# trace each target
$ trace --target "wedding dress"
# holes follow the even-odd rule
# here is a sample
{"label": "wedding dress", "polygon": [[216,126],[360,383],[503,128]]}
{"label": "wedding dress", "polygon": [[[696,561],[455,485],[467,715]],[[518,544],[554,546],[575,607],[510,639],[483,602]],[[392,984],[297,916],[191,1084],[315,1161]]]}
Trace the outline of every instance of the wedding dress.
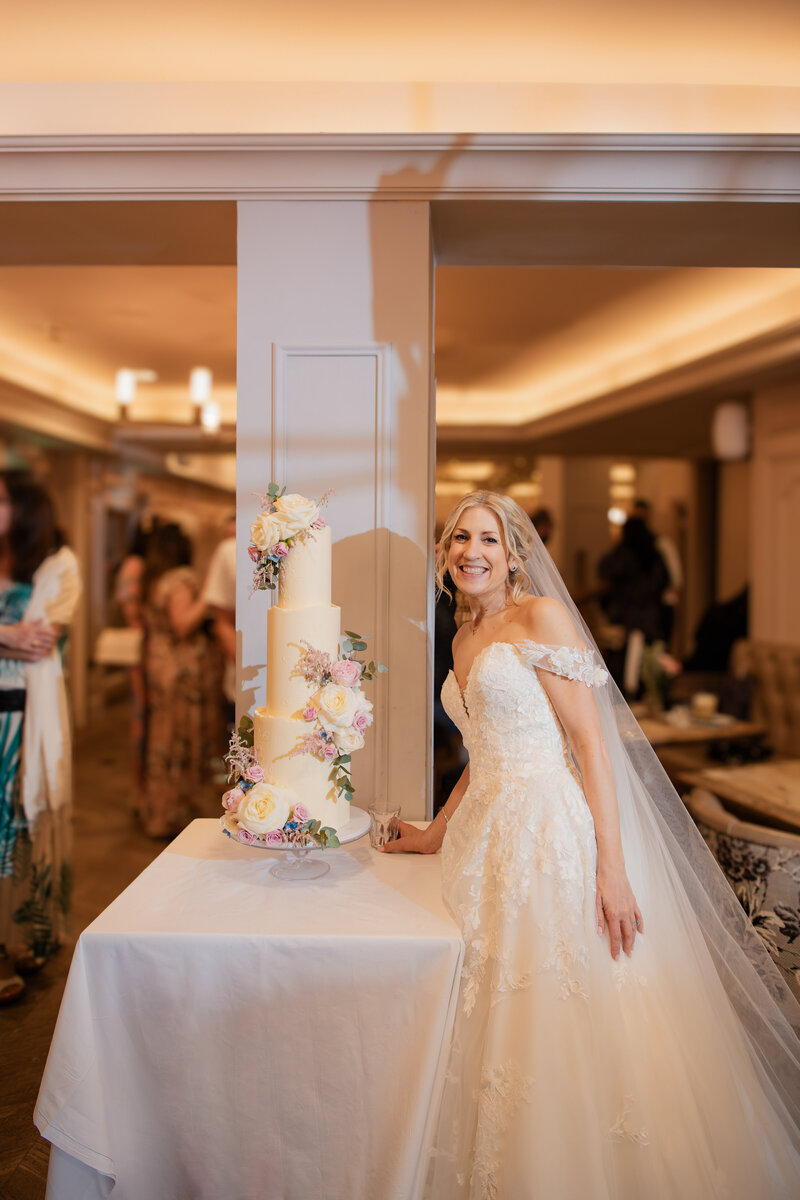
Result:
{"label": "wedding dress", "polygon": [[[671,835],[640,797],[641,781],[616,726],[606,729],[617,787],[627,872],[645,921],[631,956],[610,956],[608,935],[598,936],[595,903],[596,849],[593,822],[562,728],[541,682],[540,672],[554,672],[601,696],[611,685],[595,652],[526,642],[492,642],[474,660],[463,695],[452,671],[442,690],[443,705],[461,731],[470,759],[470,785],[450,820],[442,851],[444,897],[463,931],[465,950],[454,1034],[426,1194],[433,1200],[486,1197],[492,1200],[754,1200],[800,1197],[800,1150],[785,1094],[799,1083],[759,1047],[729,992],[744,1012],[770,1008],[770,991],[756,978],[752,1003],[745,995],[749,983],[725,986],[721,968],[666,846]],[[777,1030],[783,1018],[767,1012],[762,1022]]]}

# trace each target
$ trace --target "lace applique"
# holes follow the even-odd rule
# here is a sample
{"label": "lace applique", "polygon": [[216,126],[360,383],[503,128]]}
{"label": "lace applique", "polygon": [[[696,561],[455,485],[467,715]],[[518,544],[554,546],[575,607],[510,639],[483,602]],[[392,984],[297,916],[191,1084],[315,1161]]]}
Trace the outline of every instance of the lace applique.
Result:
{"label": "lace applique", "polygon": [[478,1114],[472,1180],[479,1182],[482,1196],[490,1200],[498,1200],[498,1181],[503,1137],[516,1111],[521,1103],[530,1099],[530,1090],[534,1082],[533,1078],[523,1075],[513,1064],[505,1063],[492,1066],[484,1069],[481,1076],[480,1088],[473,1094],[478,1107]]}
{"label": "lace applique", "polygon": [[569,679],[581,682],[590,687],[604,686],[608,679],[608,671],[598,662],[592,649],[582,649],[563,646],[548,646],[530,641],[525,641],[516,644],[523,659],[529,666],[546,670]]}
{"label": "lace applique", "polygon": [[565,936],[559,936],[554,942],[550,954],[540,967],[540,971],[554,970],[558,978],[561,997],[566,1000],[574,995],[588,1001],[588,994],[584,980],[577,977],[576,966],[587,968],[588,958],[586,948],[571,941]]}
{"label": "lace applique", "polygon": [[646,1147],[650,1144],[648,1131],[644,1128],[637,1130],[632,1127],[630,1120],[634,1105],[633,1097],[626,1096],[623,1101],[623,1109],[610,1129],[611,1136],[617,1140],[629,1141],[642,1147]]}

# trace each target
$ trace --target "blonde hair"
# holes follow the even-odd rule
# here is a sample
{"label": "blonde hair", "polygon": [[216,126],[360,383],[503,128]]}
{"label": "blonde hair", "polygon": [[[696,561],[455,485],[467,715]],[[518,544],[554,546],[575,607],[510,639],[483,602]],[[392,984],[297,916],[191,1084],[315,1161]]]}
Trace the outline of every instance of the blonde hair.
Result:
{"label": "blonde hair", "polygon": [[453,536],[465,511],[471,508],[485,508],[496,517],[500,530],[502,543],[508,557],[515,563],[517,570],[509,576],[510,599],[512,603],[519,603],[524,596],[534,592],[534,583],[527,569],[527,564],[533,552],[536,536],[531,522],[524,510],[511,498],[503,494],[490,491],[476,491],[467,494],[458,501],[446,520],[438,546],[435,564],[435,575],[437,594],[450,593],[444,582],[449,551]]}

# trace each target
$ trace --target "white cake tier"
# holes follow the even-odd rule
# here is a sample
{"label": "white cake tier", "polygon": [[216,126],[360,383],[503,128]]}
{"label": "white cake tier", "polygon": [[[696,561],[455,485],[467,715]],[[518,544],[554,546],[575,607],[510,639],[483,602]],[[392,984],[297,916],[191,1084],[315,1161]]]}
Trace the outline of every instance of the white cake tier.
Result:
{"label": "white cake tier", "polygon": [[264,711],[278,717],[292,717],[298,715],[306,705],[310,697],[317,689],[317,685],[309,685],[302,676],[296,673],[299,660],[303,650],[302,641],[308,641],[315,649],[327,652],[333,659],[337,658],[341,622],[340,607],[328,604],[324,606],[296,610],[274,607],[267,612],[267,702]]}
{"label": "white cake tier", "polygon": [[296,610],[328,606],[331,602],[331,530],[328,525],[319,530],[311,531],[305,541],[294,543],[281,567],[277,607],[286,610]]}
{"label": "white cake tier", "polygon": [[335,789],[329,778],[332,767],[309,754],[290,756],[300,740],[308,733],[309,727],[304,721],[282,719],[271,715],[262,707],[255,710],[254,727],[254,740],[259,762],[269,782],[291,789],[308,810],[312,818],[320,820],[322,825],[337,829],[350,819],[350,803],[344,796],[337,800]]}

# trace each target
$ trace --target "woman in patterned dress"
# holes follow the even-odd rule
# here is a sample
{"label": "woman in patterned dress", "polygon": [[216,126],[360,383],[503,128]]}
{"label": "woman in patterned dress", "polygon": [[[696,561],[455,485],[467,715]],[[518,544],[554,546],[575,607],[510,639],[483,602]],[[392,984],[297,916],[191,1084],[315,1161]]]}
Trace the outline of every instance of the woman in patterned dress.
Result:
{"label": "woman in patterned dress", "polygon": [[203,797],[211,792],[211,760],[220,753],[224,738],[220,656],[204,625],[209,611],[200,593],[200,579],[190,565],[191,551],[189,540],[177,525],[166,524],[153,533],[148,543],[145,570],[145,623],[144,668],[146,700],[146,740],[144,780],[139,809],[145,833],[158,838],[173,837],[193,818],[203,813]]}

